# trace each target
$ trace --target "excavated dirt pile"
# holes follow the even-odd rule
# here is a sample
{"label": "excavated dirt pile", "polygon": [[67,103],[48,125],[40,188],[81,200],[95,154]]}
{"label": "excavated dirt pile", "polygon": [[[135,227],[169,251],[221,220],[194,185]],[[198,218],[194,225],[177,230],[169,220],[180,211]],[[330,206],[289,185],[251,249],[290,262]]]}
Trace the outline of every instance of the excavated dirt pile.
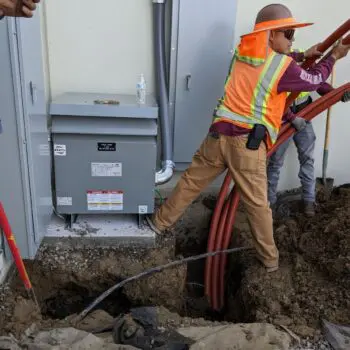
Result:
{"label": "excavated dirt pile", "polygon": [[[130,284],[104,301],[98,308],[106,311],[113,317],[136,306],[157,305],[165,307],[180,314],[179,322],[183,323],[186,316],[188,320],[203,317],[207,320],[242,322],[267,322],[285,326],[304,338],[321,335],[320,320],[323,318],[333,323],[350,324],[350,188],[343,186],[335,190],[327,203],[320,195],[316,217],[308,219],[294,210],[289,218],[280,219],[275,221],[275,237],[280,253],[280,270],[268,275],[255,258],[253,250],[229,256],[230,262],[226,277],[226,306],[221,314],[213,314],[204,295],[203,282],[205,259],[159,273]],[[67,327],[66,317],[78,313],[101,293],[123,278],[134,275],[151,267],[164,264],[181,256],[195,255],[205,252],[211,217],[217,199],[212,196],[203,196],[194,202],[174,228],[176,235],[176,248],[173,240],[166,241],[153,249],[136,249],[102,248],[62,243],[54,245],[43,244],[34,263],[26,263],[40,303],[42,314],[38,314],[30,301],[26,299],[25,291],[17,277],[10,285],[0,286],[0,335],[9,333],[20,334],[35,321],[39,328]],[[252,246],[250,230],[243,210],[240,206],[237,216],[231,246]]]}
{"label": "excavated dirt pile", "polygon": [[[287,326],[301,336],[318,336],[321,318],[331,322],[350,325],[350,189],[348,185],[335,189],[329,201],[322,201],[321,195],[316,217],[309,219],[298,213],[285,220],[275,220],[275,239],[280,252],[280,271],[268,275],[255,260],[252,253],[244,253],[239,258],[233,257],[231,260],[232,264],[240,264],[241,283],[237,294],[231,297],[230,309],[233,316],[239,309],[241,317],[248,321],[266,321]],[[235,244],[242,245],[250,241],[249,229],[241,213],[235,232]]]}

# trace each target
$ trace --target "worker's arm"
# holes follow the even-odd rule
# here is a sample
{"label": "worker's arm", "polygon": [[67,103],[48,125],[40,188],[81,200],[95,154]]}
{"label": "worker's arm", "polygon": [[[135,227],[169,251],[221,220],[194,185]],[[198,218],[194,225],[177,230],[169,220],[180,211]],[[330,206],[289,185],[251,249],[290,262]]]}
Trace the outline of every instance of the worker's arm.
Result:
{"label": "worker's arm", "polygon": [[36,4],[40,2],[40,0],[0,0],[0,19],[6,16],[13,17],[24,17],[29,18],[33,16],[33,11],[37,8]]}
{"label": "worker's arm", "polygon": [[332,51],[331,55],[327,58],[318,63],[306,71],[298,65],[295,61],[291,61],[289,66],[281,78],[277,88],[278,93],[285,92],[317,91],[326,81],[331,73],[336,60],[346,57],[350,49],[350,45],[344,45],[340,42]]}
{"label": "worker's arm", "polygon": [[[282,77],[277,88],[279,93],[282,92],[288,92],[315,91],[319,89],[324,85],[330,74],[333,68],[335,61],[334,57],[329,56],[329,58],[318,64],[308,71],[306,71],[299,66],[295,61],[292,61]],[[300,118],[296,120],[296,116],[288,107],[288,109],[282,118],[282,122],[297,123]],[[304,124],[299,126],[295,127],[300,130],[305,126],[305,122],[306,121],[301,120],[299,121]]]}
{"label": "worker's arm", "polygon": [[328,83],[326,82],[322,84],[321,85],[318,90],[317,88],[317,93],[321,96],[323,96],[335,89]]}
{"label": "worker's arm", "polygon": [[331,55],[327,59],[317,64],[311,68],[307,71],[303,69],[293,60],[281,78],[277,88],[278,93],[285,92],[315,91],[319,89],[323,83],[325,83],[329,76],[332,71],[335,61],[335,60]]}
{"label": "worker's arm", "polygon": [[299,63],[305,62],[304,61],[305,59],[314,57],[319,58],[323,56],[323,53],[318,50],[318,48],[319,44],[315,44],[317,45],[314,45],[305,51],[298,49],[294,49],[287,55],[290,56],[295,61]]}

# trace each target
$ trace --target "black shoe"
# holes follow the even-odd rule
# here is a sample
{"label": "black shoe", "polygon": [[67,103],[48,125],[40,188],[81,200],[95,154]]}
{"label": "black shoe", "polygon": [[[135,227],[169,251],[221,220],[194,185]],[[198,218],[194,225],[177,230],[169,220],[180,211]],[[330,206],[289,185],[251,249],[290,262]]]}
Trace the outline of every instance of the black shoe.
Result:
{"label": "black shoe", "polygon": [[304,201],[304,209],[303,209],[305,216],[310,217],[316,216],[315,215],[315,203],[310,201]]}

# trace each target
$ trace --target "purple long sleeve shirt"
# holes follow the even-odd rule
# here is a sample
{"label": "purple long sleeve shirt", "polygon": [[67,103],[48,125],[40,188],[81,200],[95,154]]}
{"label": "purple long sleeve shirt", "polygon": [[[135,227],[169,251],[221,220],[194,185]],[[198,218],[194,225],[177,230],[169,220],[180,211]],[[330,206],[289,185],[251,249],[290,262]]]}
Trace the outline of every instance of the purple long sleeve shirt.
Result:
{"label": "purple long sleeve shirt", "polygon": [[[280,79],[277,89],[278,93],[285,92],[317,91],[320,95],[324,95],[333,89],[331,85],[327,84],[326,81],[331,73],[335,62],[334,58],[330,56],[323,61],[315,65],[307,71],[303,69],[296,63],[304,61],[304,53],[294,53],[294,52],[289,55],[293,58],[293,60]],[[223,122],[214,123],[210,128],[209,132],[217,132],[229,136],[237,136],[247,134],[251,130],[240,127],[231,123]],[[295,119],[295,116],[290,109],[284,115],[281,120],[290,122]]]}

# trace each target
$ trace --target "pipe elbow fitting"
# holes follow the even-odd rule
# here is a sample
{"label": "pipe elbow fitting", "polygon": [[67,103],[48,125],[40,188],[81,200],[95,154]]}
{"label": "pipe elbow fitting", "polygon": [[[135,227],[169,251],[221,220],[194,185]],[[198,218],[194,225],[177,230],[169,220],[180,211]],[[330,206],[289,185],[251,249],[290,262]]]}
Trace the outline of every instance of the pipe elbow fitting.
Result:
{"label": "pipe elbow fitting", "polygon": [[174,171],[175,166],[174,162],[170,160],[167,160],[163,162],[163,167],[160,171],[156,172],[155,177],[155,183],[156,185],[160,185],[168,182],[172,178]]}

